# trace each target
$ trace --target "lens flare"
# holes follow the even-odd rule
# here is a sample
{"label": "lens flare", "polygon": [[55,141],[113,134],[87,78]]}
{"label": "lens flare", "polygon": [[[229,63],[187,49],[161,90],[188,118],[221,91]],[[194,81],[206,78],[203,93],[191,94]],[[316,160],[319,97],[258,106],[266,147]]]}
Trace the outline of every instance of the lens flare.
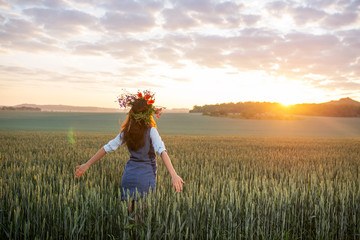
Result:
{"label": "lens flare", "polygon": [[68,132],[68,136],[67,134],[68,140],[71,146],[74,146],[75,142],[75,141],[72,128],[70,128]]}

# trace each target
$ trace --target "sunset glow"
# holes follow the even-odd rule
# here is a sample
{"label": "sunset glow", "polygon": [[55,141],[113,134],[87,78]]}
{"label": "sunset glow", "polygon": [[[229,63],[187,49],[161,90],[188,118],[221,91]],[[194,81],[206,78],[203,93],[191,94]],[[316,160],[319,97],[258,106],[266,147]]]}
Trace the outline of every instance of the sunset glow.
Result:
{"label": "sunset glow", "polygon": [[191,108],[195,105],[245,101],[259,101],[278,102],[285,105],[307,102],[317,103],[348,97],[360,101],[360,34],[359,1],[306,0],[286,1],[210,1],[172,0],[160,1],[110,0],[104,1],[82,0],[71,1],[63,0],[46,1],[38,0],[22,0],[12,1],[0,0],[0,105],[13,105],[25,103],[108,107],[117,108],[116,98],[124,88],[134,92],[140,89],[149,89],[157,93],[157,104],[171,108]]}

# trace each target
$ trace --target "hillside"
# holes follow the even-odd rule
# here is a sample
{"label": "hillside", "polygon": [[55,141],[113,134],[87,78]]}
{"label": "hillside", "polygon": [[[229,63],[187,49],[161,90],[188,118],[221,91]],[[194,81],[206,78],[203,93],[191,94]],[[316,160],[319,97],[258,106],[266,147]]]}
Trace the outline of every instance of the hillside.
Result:
{"label": "hillside", "polygon": [[334,100],[326,103],[335,104],[349,104],[360,105],[360,102],[352,99],[348,97],[346,98],[342,98],[338,100]]}
{"label": "hillside", "polygon": [[360,117],[360,102],[354,100],[350,98],[342,98],[342,99],[330,101],[328,102],[316,104],[299,104],[293,105],[288,108],[289,112],[293,114],[304,115],[319,116],[342,117]]}
{"label": "hillside", "polygon": [[42,112],[43,111],[62,112],[117,112],[121,111],[119,109],[111,108],[106,108],[87,106],[80,106],[60,105],[47,105],[27,104],[19,104],[21,105],[17,105],[13,106],[18,108],[23,107],[40,108]]}
{"label": "hillside", "polygon": [[[123,110],[125,109],[115,108],[106,108],[87,106],[81,106],[59,105],[47,105],[27,104],[18,104],[20,105],[10,106],[0,106],[0,110],[7,111],[35,111],[58,112],[90,112],[107,113],[105,112],[112,113],[126,112],[130,109]],[[165,108],[164,113],[188,113],[190,109],[182,108],[175,108],[173,109],[166,109]]]}

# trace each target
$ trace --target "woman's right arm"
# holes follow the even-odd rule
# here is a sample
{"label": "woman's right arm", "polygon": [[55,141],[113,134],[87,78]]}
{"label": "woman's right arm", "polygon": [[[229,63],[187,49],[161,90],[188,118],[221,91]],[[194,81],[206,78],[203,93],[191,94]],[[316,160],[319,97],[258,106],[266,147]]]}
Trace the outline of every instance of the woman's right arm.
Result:
{"label": "woman's right arm", "polygon": [[79,166],[76,166],[77,170],[75,173],[75,177],[79,177],[83,175],[90,167],[92,165],[102,158],[106,155],[106,151],[105,151],[104,147],[101,147],[93,157],[85,163]]}
{"label": "woman's right arm", "polygon": [[122,138],[123,134],[121,133],[119,133],[114,139],[109,141],[108,143],[98,150],[96,154],[89,160],[85,163],[81,165],[77,166],[76,165],[77,170],[75,173],[75,177],[79,177],[83,175],[90,167],[90,166],[94,164],[102,158],[108,153],[115,151],[122,143]]}

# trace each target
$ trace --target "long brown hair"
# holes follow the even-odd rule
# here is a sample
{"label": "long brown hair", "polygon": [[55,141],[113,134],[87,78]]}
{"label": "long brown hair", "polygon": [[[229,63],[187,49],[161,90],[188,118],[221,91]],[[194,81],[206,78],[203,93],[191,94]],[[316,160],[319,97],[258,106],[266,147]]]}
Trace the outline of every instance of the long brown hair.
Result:
{"label": "long brown hair", "polygon": [[133,117],[132,118],[130,113],[142,113],[147,111],[150,106],[149,106],[145,100],[141,99],[136,99],[134,102],[126,120],[125,120],[121,130],[123,133],[124,144],[126,144],[130,150],[137,150],[143,146],[144,146],[145,142],[145,134],[149,126],[143,121],[136,121]]}

